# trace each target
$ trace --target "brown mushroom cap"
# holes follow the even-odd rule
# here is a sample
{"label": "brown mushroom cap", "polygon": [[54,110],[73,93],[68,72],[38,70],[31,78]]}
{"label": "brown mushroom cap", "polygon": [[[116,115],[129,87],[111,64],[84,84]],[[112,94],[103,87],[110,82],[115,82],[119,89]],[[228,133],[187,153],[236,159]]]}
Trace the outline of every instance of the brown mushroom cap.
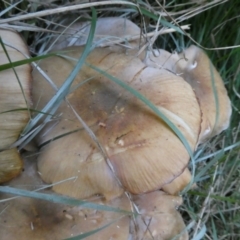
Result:
{"label": "brown mushroom cap", "polygon": [[180,214],[176,209],[182,204],[182,198],[178,196],[171,196],[161,191],[157,191],[145,194],[136,196],[133,199],[135,203],[139,210],[140,215],[138,215],[135,221],[136,227],[132,226],[132,232],[135,228],[136,233],[134,234],[138,237],[132,239],[152,239],[167,240],[172,239],[179,234],[179,240],[187,240],[188,236],[184,222]]}
{"label": "brown mushroom cap", "polygon": [[[232,111],[231,107],[231,103],[228,97],[227,92],[221,77],[213,65],[208,57],[201,49],[197,47],[192,45],[181,54],[180,55],[181,60],[175,65],[177,74],[179,74],[191,85],[195,92],[199,102],[201,109],[202,113],[202,117],[201,130],[199,141],[200,143],[218,134],[229,126],[231,113]],[[217,91],[215,96],[214,91]]]}
{"label": "brown mushroom cap", "polygon": [[[136,99],[133,95],[85,65],[76,79],[75,85],[94,75],[94,79],[86,83],[69,95],[68,99],[73,107],[93,131],[106,152],[116,175],[126,190],[132,193],[137,194],[155,190],[170,182],[183,172],[188,163],[189,156],[184,146],[172,130],[143,103]],[[104,157],[96,146],[87,135],[69,107],[64,102],[58,112],[62,114],[60,118],[46,127],[36,140],[41,144],[67,132],[79,129],[76,133],[57,139],[46,145],[41,149],[38,160],[38,166],[44,180],[51,183],[71,177],[76,176],[76,180],[55,186],[54,191],[80,198],[87,197],[93,186],[95,194],[102,194],[108,198],[109,189],[113,197],[121,194],[121,186],[116,187],[117,183],[109,167],[105,162]],[[130,57],[123,54],[116,54],[107,49],[96,49],[87,57],[87,62],[106,70],[132,87],[137,90],[158,107],[179,129],[187,139],[192,149],[195,148],[198,137],[201,117],[198,103],[190,85],[181,78],[163,69],[156,69],[148,67],[142,63],[140,59]],[[59,87],[76,63],[63,58],[55,57],[42,61],[40,66]],[[48,100],[44,92],[39,91],[45,83],[40,74],[34,71],[34,101],[39,104],[39,110]],[[73,48],[69,50],[68,56],[78,58],[81,53],[81,48]],[[44,90],[50,87],[43,87]],[[80,191],[83,187],[85,191]]]}
{"label": "brown mushroom cap", "polygon": [[[87,209],[82,207],[59,204],[42,200],[23,197],[19,197],[8,201],[0,203],[0,210],[1,214],[0,221],[1,226],[0,231],[1,240],[28,240],[26,239],[43,240],[64,239],[76,236],[105,226],[108,224],[113,223],[104,229],[86,238],[87,240],[104,239],[127,240],[129,233],[130,217],[120,212],[103,211],[92,209]],[[19,188],[19,186],[28,190],[35,190],[44,186],[44,184],[38,175],[36,167],[36,160],[34,155],[34,158],[26,159],[24,161],[25,170],[20,176],[8,183],[8,186]],[[98,204],[105,204],[112,207],[128,211],[130,211],[130,204],[128,199],[124,194],[123,196],[107,203],[107,204],[98,197],[98,199],[89,201]],[[11,195],[0,193],[0,199],[2,200],[14,196]],[[44,193],[53,194],[52,190],[44,190]]]}
{"label": "brown mushroom cap", "polygon": [[[1,240],[23,240],[28,239],[41,240],[64,239],[77,236],[84,233],[98,229],[112,223],[112,224],[90,236],[85,239],[89,240],[102,239],[126,240],[145,239],[153,239],[152,236],[156,239],[165,240],[170,239],[181,233],[185,228],[184,223],[176,208],[181,205],[182,201],[181,197],[168,195],[161,191],[156,191],[150,193],[132,197],[132,202],[137,208],[140,214],[131,217],[121,212],[102,211],[93,209],[87,209],[80,206],[72,206],[54,203],[47,201],[23,197],[19,197],[4,202],[0,202],[0,209],[1,215],[0,222],[1,226],[0,231]],[[35,157],[25,156],[24,163],[25,171],[19,176],[7,184],[11,187],[22,188],[29,190],[35,190],[39,188],[43,188],[44,184],[40,178],[37,172]],[[122,196],[111,201],[106,204],[99,196],[87,201],[98,204],[105,204],[108,206],[121,209],[130,212],[131,208],[130,200],[123,194]],[[13,195],[0,193],[1,200],[13,197]],[[181,240],[189,239],[186,232],[181,235]],[[49,194],[54,194],[50,189],[45,189],[40,191]]]}
{"label": "brown mushroom cap", "polygon": [[[27,108],[26,103],[30,104],[31,72],[31,67],[27,64],[15,68],[18,80],[13,69],[8,69],[0,72],[0,87],[1,91],[0,96],[0,150],[0,182],[4,182],[10,180],[20,172],[22,168],[22,162],[16,148],[7,150],[9,146],[15,142],[29,119],[28,111],[17,111],[17,109]],[[4,43],[8,44],[14,48],[5,45],[6,50],[12,62],[25,59],[24,54],[29,55],[28,50],[23,41],[17,33],[13,31],[0,29],[0,34]],[[1,45],[0,48],[0,65],[10,63]],[[27,101],[25,101],[21,88],[22,87]],[[19,85],[18,78],[21,83],[21,87]]]}

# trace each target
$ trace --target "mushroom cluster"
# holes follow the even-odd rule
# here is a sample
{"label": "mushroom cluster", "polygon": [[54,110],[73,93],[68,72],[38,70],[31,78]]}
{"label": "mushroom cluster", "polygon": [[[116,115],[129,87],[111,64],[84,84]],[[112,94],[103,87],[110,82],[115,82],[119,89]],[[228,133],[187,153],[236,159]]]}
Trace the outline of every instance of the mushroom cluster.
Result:
{"label": "mushroom cluster", "polygon": [[[140,29],[130,21],[118,18],[98,20],[97,34],[102,38],[95,38],[95,42],[105,43],[110,38],[121,38],[125,46],[115,44],[109,47],[94,49],[86,59],[86,63],[76,77],[68,95],[58,109],[56,114],[34,140],[39,148],[37,167],[41,178],[45,182],[53,185],[52,189],[57,193],[80,199],[90,199],[94,197],[109,204],[129,211],[136,210],[139,214],[130,220],[128,216],[120,217],[122,235],[117,231],[118,225],[112,225],[109,235],[99,235],[98,239],[170,239],[179,234],[179,239],[189,239],[181,216],[176,209],[181,203],[182,199],[177,194],[190,183],[191,175],[188,169],[189,153],[182,142],[165,121],[164,121],[139,98],[109,79],[109,76],[120,80],[144,98],[149,100],[183,135],[193,152],[202,142],[227,128],[231,112],[231,106],[222,79],[204,52],[193,45],[180,54],[172,54],[162,50],[147,52],[140,57],[136,55],[140,40],[127,43],[125,37],[131,34],[140,36]],[[68,77],[82,53],[83,48],[79,46],[86,42],[86,37],[79,40],[71,37],[58,39],[54,49],[63,49],[62,55],[42,60],[33,72],[33,100],[35,109],[41,111],[56,92],[37,69],[41,68],[55,84],[59,88]],[[79,219],[79,208],[72,208],[68,216],[79,228],[79,232],[95,229],[93,224],[87,224],[89,228]],[[95,214],[95,228],[99,228],[119,217],[102,211],[99,218]],[[39,231],[31,234],[36,239],[41,239],[50,232],[42,224],[38,226]],[[106,28],[107,23],[115,23],[115,29]],[[69,237],[69,232],[65,231],[61,237]],[[52,210],[40,210],[49,215]],[[17,209],[18,204],[14,204],[12,209]],[[17,180],[21,182],[25,173]],[[87,131],[82,121],[89,127]],[[74,42],[75,46],[67,47]],[[30,207],[27,202],[24,208]],[[45,221],[44,213],[41,220]],[[36,200],[32,205],[37,206]],[[76,25],[72,31],[76,31]]]}

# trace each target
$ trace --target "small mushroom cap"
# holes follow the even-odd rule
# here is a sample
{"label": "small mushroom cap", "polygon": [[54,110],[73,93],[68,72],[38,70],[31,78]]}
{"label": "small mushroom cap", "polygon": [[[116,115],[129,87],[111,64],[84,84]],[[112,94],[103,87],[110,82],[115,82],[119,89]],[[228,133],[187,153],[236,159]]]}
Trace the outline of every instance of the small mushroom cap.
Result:
{"label": "small mushroom cap", "polygon": [[[133,200],[138,208],[140,215],[136,218],[135,222],[137,226],[136,231],[137,239],[150,239],[167,240],[172,239],[178,235],[180,235],[180,237],[176,239],[185,240],[189,239],[187,231],[185,229],[186,227],[182,218],[180,214],[176,209],[182,204],[182,198],[178,196],[171,196],[161,191],[157,191],[133,197]],[[134,231],[134,225],[132,225],[132,231]]]}
{"label": "small mushroom cap", "polygon": [[[29,119],[28,111],[16,111],[19,109],[27,109],[26,103],[31,104],[30,96],[31,80],[31,67],[27,64],[14,68],[18,77],[17,78],[13,69],[4,70],[0,72],[0,91],[1,89],[0,98],[0,151],[4,150],[6,151],[0,152],[0,182],[4,182],[9,180],[18,174],[22,168],[22,162],[19,156],[16,149],[7,150],[9,146],[15,142]],[[13,62],[25,59],[24,54],[28,55],[28,50],[23,41],[17,33],[13,31],[0,29],[0,35],[2,38],[3,42],[15,47],[13,48],[5,45],[6,50],[12,62]],[[10,63],[1,45],[0,48],[0,65]],[[22,90],[23,89],[27,101],[25,101]],[[21,87],[18,81],[18,79],[21,83]]]}
{"label": "small mushroom cap", "polygon": [[229,127],[231,113],[232,111],[231,107],[231,103],[222,79],[217,71],[206,54],[199,48],[193,45],[192,45],[180,54],[181,59],[176,66],[176,70],[177,74],[179,74],[191,85],[195,92],[199,102],[202,113],[201,133],[200,134],[199,143],[203,142],[208,139],[218,134],[224,130]]}
{"label": "small mushroom cap", "polygon": [[[68,99],[73,107],[93,131],[100,143],[106,151],[114,172],[125,189],[130,192],[136,194],[155,190],[172,181],[183,172],[189,162],[189,156],[184,146],[178,138],[161,119],[154,114],[149,108],[130,93],[85,65],[76,79],[75,85],[94,76],[92,80],[86,83],[69,95]],[[201,118],[199,106],[191,86],[181,78],[163,69],[156,69],[147,67],[137,58],[132,58],[123,54],[116,54],[107,49],[96,49],[91,53],[86,61],[102,69],[107,69],[110,74],[120,79],[141,93],[154,104],[176,125],[186,138],[193,151],[198,138]],[[71,181],[64,188],[72,189],[67,193],[76,198],[82,196],[83,192],[77,193],[79,186],[87,184],[96,186],[95,180],[100,185],[113,187],[113,176],[105,169],[103,176],[97,166],[90,168],[87,164],[100,164],[99,169],[108,168],[100,151],[84,132],[83,128],[67,105],[63,103],[58,112],[63,115],[54,123],[53,121],[37,138],[39,144],[45,143],[56,137],[73,130],[82,129],[76,133],[67,136],[68,140],[72,136],[73,141],[64,140],[65,137],[55,140],[41,150],[39,155],[38,166],[44,180],[51,183],[71,177],[76,176],[76,188]],[[72,69],[74,62],[58,57],[44,60],[40,66],[54,81],[58,81],[57,86],[61,85]],[[34,93],[35,102],[41,107],[42,103],[37,100],[49,101],[40,90],[45,83],[40,74],[34,71],[34,89],[38,89]],[[68,53],[69,57],[77,58],[81,53],[81,48],[71,48]],[[65,195],[65,190],[61,190],[60,184],[57,191]],[[90,173],[84,181],[81,180],[85,173]],[[101,194],[105,196],[105,192],[100,190],[95,194]]]}
{"label": "small mushroom cap", "polygon": [[[103,239],[128,240],[129,232],[130,217],[120,212],[103,211],[83,208],[78,206],[71,206],[49,202],[47,201],[23,197],[19,197],[8,201],[0,203],[0,210],[1,214],[0,221],[1,226],[0,231],[1,240],[24,240],[28,239],[43,240],[64,239],[76,236],[105,226],[110,223],[112,224],[96,233],[86,238],[87,240]],[[19,188],[19,186],[23,187],[28,190],[35,190],[44,186],[44,184],[38,175],[36,167],[36,159],[32,158],[29,158],[24,160],[25,171],[18,177],[10,182],[8,186]],[[98,198],[90,201],[94,203],[101,204],[124,210],[130,211],[130,204],[128,199],[124,194],[123,196],[107,203]],[[11,195],[0,193],[0,199],[5,199],[14,196]],[[45,193],[52,194],[54,193],[50,190],[44,190]]]}

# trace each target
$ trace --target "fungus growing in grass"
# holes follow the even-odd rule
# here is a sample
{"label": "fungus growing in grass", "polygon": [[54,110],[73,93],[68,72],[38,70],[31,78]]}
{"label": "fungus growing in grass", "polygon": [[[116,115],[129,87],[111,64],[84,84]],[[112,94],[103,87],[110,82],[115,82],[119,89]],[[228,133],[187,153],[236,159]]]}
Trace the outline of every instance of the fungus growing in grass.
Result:
{"label": "fungus growing in grass", "polygon": [[[120,197],[106,203],[99,195],[89,199],[85,202],[92,204],[104,204],[105,210],[108,206],[116,209],[109,211],[97,210],[93,208],[85,208],[85,206],[61,204],[34,198],[20,197],[9,200],[12,195],[0,193],[0,199],[9,199],[7,201],[0,203],[0,209],[1,215],[0,222],[1,226],[0,231],[1,240],[19,240],[32,239],[37,240],[66,239],[93,231],[86,239],[91,240],[99,239],[103,240],[107,239],[118,240],[155,239],[159,239],[166,240],[171,239],[184,230],[185,226],[181,216],[176,209],[182,202],[181,197],[168,195],[159,191],[133,197],[134,207],[125,194]],[[12,187],[24,186],[24,189],[31,191],[45,186],[37,173],[35,157],[31,153],[32,157],[24,156],[24,163],[25,171],[19,176],[10,182],[7,186]],[[48,187],[40,192],[51,195],[53,193]],[[187,233],[183,233],[179,239],[184,240],[188,239]],[[139,213],[134,215],[128,214],[136,207]],[[62,198],[56,195],[52,198],[57,197]],[[156,238],[151,239],[152,235]],[[12,230],[17,228],[17,231]],[[126,211],[125,214],[122,210]]]}
{"label": "fungus growing in grass", "polygon": [[[31,67],[27,64],[24,65],[0,71],[0,87],[1,91],[0,98],[0,183],[3,182],[9,181],[20,173],[22,169],[22,160],[16,148],[8,148],[16,141],[29,119],[29,114],[26,107],[31,103],[30,97],[31,79]],[[0,29],[0,35],[4,45],[0,45],[0,65],[25,59],[25,55],[29,55],[27,47],[21,38],[16,32],[8,30]]]}
{"label": "fungus growing in grass", "polygon": [[[61,117],[52,121],[39,135],[37,139],[39,145],[44,145],[41,149],[38,159],[38,165],[41,176],[47,183],[54,183],[75,176],[75,180],[54,186],[53,189],[57,192],[79,198],[84,198],[96,194],[101,194],[109,199],[119,196],[125,190],[135,194],[145,193],[159,189],[183,173],[189,161],[189,155],[183,144],[171,129],[151,110],[131,93],[127,91],[90,67],[84,66],[75,80],[75,86],[87,79],[94,78],[78,88],[68,96],[69,102],[85,122],[91,128],[105,152],[106,157],[91,139],[69,107],[65,102],[61,105],[58,111]],[[118,78],[139,92],[148,99],[173,122],[185,137],[193,151],[196,146],[200,129],[201,116],[198,102],[190,85],[181,78],[163,69],[154,69],[143,64],[140,59],[112,52],[108,49],[95,49],[89,56],[86,61]],[[66,79],[76,62],[60,57],[54,57],[42,61],[40,66],[58,86]],[[33,71],[34,85],[33,92],[34,102],[38,104],[38,109],[42,108],[49,99],[46,89],[49,88],[45,80],[38,72]],[[65,53],[71,58],[79,59],[82,50],[78,48],[65,49]],[[177,185],[177,188],[171,191],[177,193],[188,183]],[[78,131],[63,137],[59,136],[78,129]],[[107,156],[111,166],[106,163]]]}
{"label": "fungus growing in grass", "polygon": [[[140,57],[125,54],[121,47],[93,49],[75,80],[69,94],[59,107],[56,114],[37,136],[35,140],[40,149],[38,159],[38,172],[45,182],[53,184],[52,188],[55,192],[80,199],[95,197],[113,206],[127,210],[137,209],[140,215],[130,221],[129,216],[124,216],[106,229],[101,231],[100,239],[169,239],[183,231],[185,227],[182,218],[176,209],[181,203],[181,198],[176,196],[190,181],[191,175],[188,169],[189,153],[174,131],[147,105],[147,99],[172,122],[188,143],[191,151],[195,150],[198,143],[218,133],[228,125],[231,109],[224,117],[224,110],[216,110],[218,105],[227,110],[230,105],[222,80],[214,68],[210,64],[203,79],[198,78],[205,69],[204,64],[209,61],[202,51],[193,46],[188,49],[181,55],[171,54],[163,50],[153,53],[149,53],[143,62]],[[16,227],[21,228],[24,239],[33,238],[55,238],[52,230],[59,231],[56,238],[70,237],[69,234],[78,235],[81,228],[73,229],[72,225],[81,226],[86,232],[104,226],[118,217],[115,213],[100,213],[99,219],[84,220],[84,212],[78,208],[73,208],[63,211],[66,206],[46,205],[37,200],[24,201],[20,198],[14,202],[9,210],[5,211],[4,219],[9,222],[18,219]],[[65,48],[62,56],[55,56],[41,61],[39,65],[59,88],[73,69],[82,52],[80,47]],[[38,70],[34,69],[33,74],[34,81],[33,94],[35,108],[41,111],[55,93]],[[127,33],[136,34],[140,32],[138,26],[132,28],[131,22],[117,19],[115,24],[119,23],[121,31],[115,27],[109,34],[116,37],[124,37]],[[16,180],[18,184],[30,181],[34,184],[42,184],[41,180],[37,178],[35,169],[33,174],[26,165],[26,172]],[[101,20],[102,30],[97,26],[97,33],[104,35],[108,34],[109,26],[103,24],[105,20]],[[75,40],[70,40],[63,37],[60,45],[55,45],[56,50]],[[0,228],[0,235],[13,239],[12,235],[4,228]],[[18,101],[18,106],[12,105],[5,111],[23,107],[22,102]],[[21,125],[14,139],[7,143],[3,148],[15,141],[23,126]],[[136,40],[130,47],[136,48],[140,40]],[[188,239],[187,233],[183,233],[180,239]],[[203,108],[206,102],[213,105],[209,108]],[[90,129],[90,130],[79,121],[80,117]],[[115,83],[120,79],[124,88]],[[74,44],[82,44],[85,40],[78,40]],[[225,94],[224,101],[220,95],[220,91]],[[30,223],[25,235],[26,222]],[[27,174],[35,175],[31,181]],[[22,222],[21,218],[22,212],[26,213]],[[56,221],[48,216],[56,216]],[[128,199],[123,192],[130,194]],[[214,116],[209,115],[212,110]],[[224,123],[219,123],[222,118]],[[208,128],[211,133],[206,133]],[[121,231],[116,230],[120,227]]]}

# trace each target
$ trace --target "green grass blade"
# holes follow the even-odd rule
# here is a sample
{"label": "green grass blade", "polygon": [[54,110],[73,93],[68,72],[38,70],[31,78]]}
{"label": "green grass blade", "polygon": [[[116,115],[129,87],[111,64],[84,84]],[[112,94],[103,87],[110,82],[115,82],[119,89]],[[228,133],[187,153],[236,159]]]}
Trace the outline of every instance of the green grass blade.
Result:
{"label": "green grass blade", "polygon": [[[223,202],[227,202],[235,204],[240,204],[240,200],[239,198],[231,197],[225,197],[212,194],[210,194],[210,198]],[[201,192],[195,191],[190,190],[188,193],[188,194],[192,195],[206,198],[208,195],[208,193]]]}
{"label": "green grass blade", "polygon": [[207,230],[206,226],[204,224],[201,229],[197,234],[198,235],[194,236],[192,240],[199,240],[203,239],[204,236]]}
{"label": "green grass blade", "polygon": [[0,65],[0,71],[6,70],[11,68],[14,67],[15,67],[31,63],[37,61],[47,58],[57,55],[57,53],[49,53],[51,54],[47,54],[35,57],[30,57],[32,58],[17,61],[5,64]]}
{"label": "green grass blade", "polygon": [[[42,112],[38,110],[29,108],[30,109],[26,108],[20,108],[18,109],[13,109],[6,111],[0,112],[0,114],[3,114],[13,112],[24,111],[28,111],[29,109],[29,111],[43,114],[50,115],[50,114]],[[52,114],[51,116],[53,116]]]}
{"label": "green grass blade", "polygon": [[218,240],[217,235],[216,225],[215,224],[213,218],[211,218],[212,231],[213,239],[214,240]]}
{"label": "green grass blade", "polygon": [[239,141],[235,143],[220,150],[214,152],[198,159],[197,162],[203,161],[207,159],[215,156],[223,151],[226,152],[226,151],[230,151],[232,150],[240,147],[240,141]]}
{"label": "green grass blade", "polygon": [[198,174],[197,173],[194,179],[194,183],[195,182],[201,181],[200,180],[207,171],[215,164],[224,156],[224,152],[223,151],[221,152],[212,159],[205,165],[207,166],[205,166],[200,170]]}
{"label": "green grass blade", "polygon": [[85,208],[89,208],[101,211],[105,211],[116,212],[126,214],[132,214],[132,212],[131,212],[117,208],[99,204],[97,204],[83,200],[80,200],[68,197],[61,196],[54,194],[50,194],[42,193],[31,191],[5,186],[0,186],[0,192],[17,195],[20,196],[27,197],[49,201],[54,203],[67,204],[65,205],[80,206]]}

